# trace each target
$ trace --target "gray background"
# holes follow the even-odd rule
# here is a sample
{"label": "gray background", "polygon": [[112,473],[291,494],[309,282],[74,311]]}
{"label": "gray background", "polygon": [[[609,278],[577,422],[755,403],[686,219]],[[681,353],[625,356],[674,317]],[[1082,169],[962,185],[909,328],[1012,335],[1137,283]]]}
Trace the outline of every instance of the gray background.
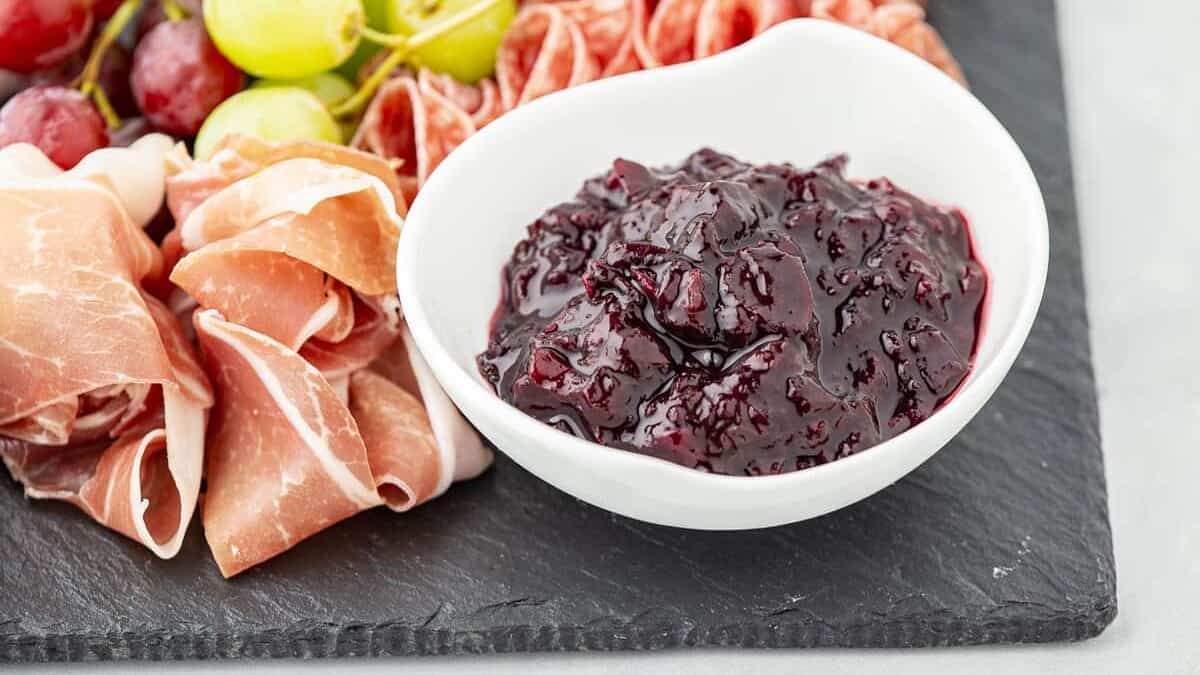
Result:
{"label": "gray background", "polygon": [[[1200,253],[1197,183],[1200,176],[1200,4],[1189,0],[1059,0],[1059,24],[1084,255],[1118,571],[1120,615],[1104,635],[1088,643],[1065,645],[903,651],[715,651],[626,654],[525,655],[408,660],[183,664],[123,664],[73,666],[71,671],[213,673],[235,668],[242,672],[281,673],[294,671],[480,673],[726,673],[752,669],[758,673],[989,673],[993,672],[1200,673],[1200,562],[1200,451],[1200,378],[1200,294],[1194,290]],[[65,666],[44,666],[42,672],[65,670]]]}

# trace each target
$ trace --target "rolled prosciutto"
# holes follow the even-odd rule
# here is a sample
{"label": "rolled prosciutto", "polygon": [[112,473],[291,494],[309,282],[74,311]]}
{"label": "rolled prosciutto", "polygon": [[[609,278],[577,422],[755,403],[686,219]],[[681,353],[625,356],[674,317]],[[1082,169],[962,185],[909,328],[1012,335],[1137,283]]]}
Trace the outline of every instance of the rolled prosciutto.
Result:
{"label": "rolled prosciutto", "polygon": [[[59,172],[32,146],[16,145],[0,151],[0,220],[5,226],[0,242],[0,368],[0,457],[30,497],[70,501],[97,521],[141,543],[163,559],[175,556],[197,503],[203,460],[206,412],[213,402],[209,383],[174,314],[144,289],[144,282],[162,271],[162,254],[141,229],[162,202],[162,152],[171,144],[150,136],[134,148],[97,151],[68,173]],[[146,191],[133,190],[138,179],[125,175],[140,168],[151,173]],[[155,165],[159,176],[157,193],[152,185]]]}
{"label": "rolled prosciutto", "polygon": [[[192,322],[217,395],[206,457],[207,489],[202,515],[206,537],[223,574],[229,577],[282,552],[308,536],[365,509],[384,504],[400,512],[440,495],[455,480],[475,477],[491,463],[491,454],[438,386],[406,338],[396,294],[395,255],[404,203],[397,201],[397,179],[387,165],[363,168],[369,156],[307,143],[307,150],[276,148],[251,171],[231,179],[223,173],[219,151],[211,163],[177,163],[181,170],[168,180],[169,202],[189,205],[174,233],[181,255],[169,277],[197,308]],[[202,189],[208,194],[198,201],[180,191]]]}

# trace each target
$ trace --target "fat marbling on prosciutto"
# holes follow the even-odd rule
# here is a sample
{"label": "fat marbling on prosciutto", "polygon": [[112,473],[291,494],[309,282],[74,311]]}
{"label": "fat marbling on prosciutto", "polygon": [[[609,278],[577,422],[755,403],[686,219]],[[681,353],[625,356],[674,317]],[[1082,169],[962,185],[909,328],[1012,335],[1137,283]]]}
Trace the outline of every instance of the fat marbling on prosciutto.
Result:
{"label": "fat marbling on prosciutto", "polygon": [[144,282],[162,271],[162,254],[141,229],[162,202],[162,158],[171,141],[155,134],[127,148],[98,151],[64,174],[31,145],[16,145],[0,150],[0,269],[0,414],[0,456],[30,497],[68,500],[96,520],[138,541],[163,558],[175,556],[196,505],[200,486],[206,411],[213,403],[211,388],[175,316],[143,287]]}
{"label": "fat marbling on prosciutto", "polygon": [[315,143],[271,144],[231,136],[208,162],[195,162],[176,152],[168,181],[168,202],[176,212],[178,259],[169,278],[198,308],[192,320],[217,397],[207,447],[207,489],[202,515],[206,538],[223,574],[229,577],[284,551],[301,540],[357,512],[383,504],[400,512],[442,494],[453,481],[475,477],[491,463],[491,455],[441,390],[406,335],[396,297],[395,254],[403,214],[402,190],[389,164],[358,151]]}

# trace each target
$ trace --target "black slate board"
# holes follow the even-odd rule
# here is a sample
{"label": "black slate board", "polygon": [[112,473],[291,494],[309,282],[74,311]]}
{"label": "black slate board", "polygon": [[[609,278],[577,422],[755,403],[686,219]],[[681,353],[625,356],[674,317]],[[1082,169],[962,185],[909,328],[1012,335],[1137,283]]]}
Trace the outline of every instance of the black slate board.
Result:
{"label": "black slate board", "polygon": [[376,509],[330,530],[232,582],[222,581],[195,526],[179,558],[166,562],[95,526],[65,504],[26,504],[16,484],[0,478],[0,661],[435,654],[553,650],[653,649],[709,645],[755,647],[842,646],[913,646],[1077,640],[1097,635],[1116,616],[1115,582],[1053,10],[1051,1],[934,1],[933,20],[964,65],[974,90],[1012,131],[1036,170],[1050,211],[1052,259],[1043,311],[1012,374],[975,421],[947,448],[907,478],[864,502],[814,521],[757,532],[705,533],[652,526],[611,515],[560,494],[502,457],[490,474],[405,517]]}

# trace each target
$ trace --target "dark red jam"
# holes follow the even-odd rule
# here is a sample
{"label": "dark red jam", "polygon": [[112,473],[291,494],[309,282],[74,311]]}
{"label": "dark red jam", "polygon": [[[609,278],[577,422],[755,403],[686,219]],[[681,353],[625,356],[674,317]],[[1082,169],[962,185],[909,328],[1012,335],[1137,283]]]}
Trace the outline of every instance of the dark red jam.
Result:
{"label": "dark red jam", "polygon": [[607,175],[587,180],[574,200],[553,207],[531,225],[504,270],[503,296],[494,318],[489,346],[477,359],[481,372],[502,398],[537,419],[582,438],[721,474],[762,475],[799,470],[860,452],[923,421],[947,400],[967,375],[979,334],[987,278],[973,254],[967,223],[960,212],[930,204],[879,178],[865,183],[846,180],[844,154],[804,170],[787,164],[753,166],[708,149],[696,152],[678,166],[657,170],[619,159]]}

